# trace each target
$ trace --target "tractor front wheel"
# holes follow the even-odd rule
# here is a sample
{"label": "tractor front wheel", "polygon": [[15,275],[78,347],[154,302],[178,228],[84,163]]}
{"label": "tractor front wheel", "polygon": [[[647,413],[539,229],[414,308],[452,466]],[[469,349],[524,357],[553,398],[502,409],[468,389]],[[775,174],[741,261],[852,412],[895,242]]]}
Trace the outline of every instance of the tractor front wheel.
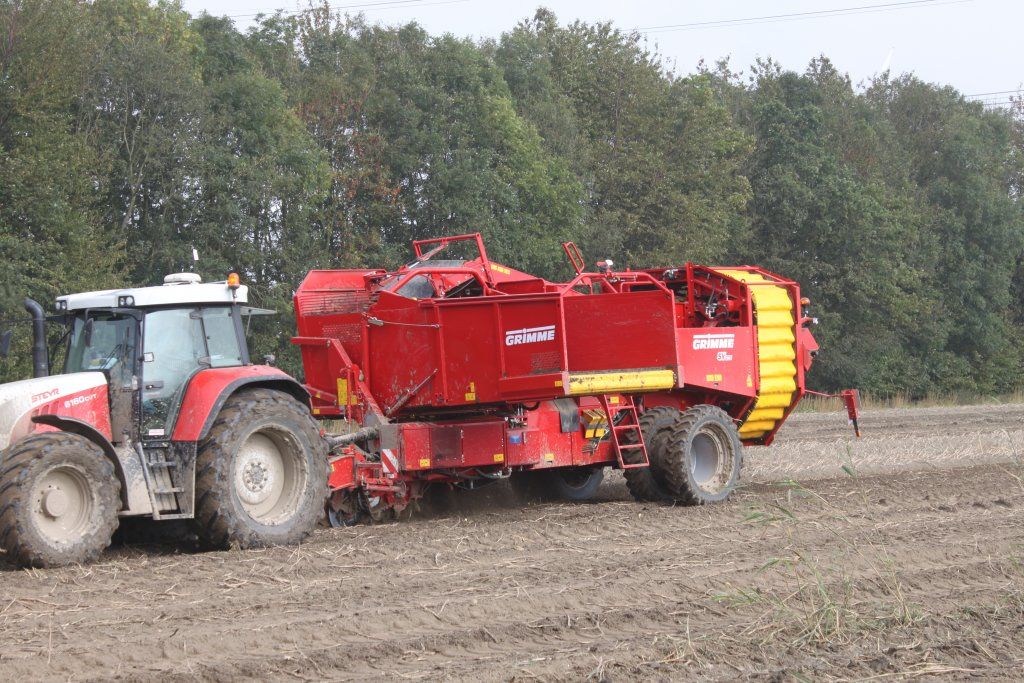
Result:
{"label": "tractor front wheel", "polygon": [[239,547],[248,548],[299,543],[311,533],[323,513],[328,493],[327,479],[329,468],[326,445],[306,407],[289,395],[268,388],[239,392],[227,400],[197,454],[195,519],[199,536],[205,545],[215,548]]}
{"label": "tractor front wheel", "polygon": [[107,547],[118,524],[118,511],[120,507],[120,485],[112,463],[98,446],[82,436],[63,432],[48,432],[30,436],[18,442],[5,453],[0,478],[0,544],[6,551],[9,559],[22,566],[52,567],[92,561]]}

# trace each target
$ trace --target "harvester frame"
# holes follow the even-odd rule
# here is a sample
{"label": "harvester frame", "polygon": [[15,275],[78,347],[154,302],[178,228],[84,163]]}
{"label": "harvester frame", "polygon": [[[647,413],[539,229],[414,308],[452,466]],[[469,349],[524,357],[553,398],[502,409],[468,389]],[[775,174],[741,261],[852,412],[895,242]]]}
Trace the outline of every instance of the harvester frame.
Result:
{"label": "harvester frame", "polygon": [[[298,335],[313,412],[319,419],[345,420],[353,431],[333,438],[332,507],[338,519],[352,521],[364,512],[399,511],[432,484],[471,486],[498,478],[531,479],[572,498],[592,493],[605,465],[624,470],[631,489],[638,498],[708,502],[726,497],[738,479],[741,445],[768,445],[805,392],[805,374],[817,351],[797,283],[757,267],[713,268],[688,263],[681,267],[617,271],[604,261],[597,272],[586,272],[581,252],[570,242],[562,245],[577,274],[565,283],[552,283],[491,261],[479,233],[414,241],[415,261],[397,270],[311,271],[294,296]],[[431,259],[445,247],[464,241],[476,247],[475,259],[431,264]],[[715,451],[707,488],[680,469],[697,469],[695,449]],[[685,422],[693,429],[670,445],[670,433]]]}

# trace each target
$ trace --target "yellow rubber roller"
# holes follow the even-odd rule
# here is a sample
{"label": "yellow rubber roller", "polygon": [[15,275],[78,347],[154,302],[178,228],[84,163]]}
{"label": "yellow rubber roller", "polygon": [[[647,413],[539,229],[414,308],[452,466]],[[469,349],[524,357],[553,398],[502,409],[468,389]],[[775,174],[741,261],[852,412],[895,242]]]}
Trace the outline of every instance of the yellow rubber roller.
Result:
{"label": "yellow rubber roller", "polygon": [[[754,407],[740,427],[739,432],[742,439],[756,439],[770,433],[776,426],[792,403],[796,388],[797,369],[796,365],[794,305],[784,287],[776,285],[756,285],[749,287],[757,317],[759,391]],[[767,283],[772,281],[759,274],[744,271],[722,270],[722,274],[743,282],[754,283]]]}

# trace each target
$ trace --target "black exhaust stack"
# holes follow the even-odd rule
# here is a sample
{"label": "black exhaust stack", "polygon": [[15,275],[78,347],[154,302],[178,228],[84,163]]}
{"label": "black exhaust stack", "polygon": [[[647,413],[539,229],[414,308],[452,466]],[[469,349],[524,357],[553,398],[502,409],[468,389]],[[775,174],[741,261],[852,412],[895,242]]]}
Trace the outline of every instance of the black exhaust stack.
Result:
{"label": "black exhaust stack", "polygon": [[46,319],[42,306],[33,299],[26,297],[24,301],[24,309],[32,315],[33,342],[32,347],[33,377],[45,377],[49,375],[48,351],[46,341]]}

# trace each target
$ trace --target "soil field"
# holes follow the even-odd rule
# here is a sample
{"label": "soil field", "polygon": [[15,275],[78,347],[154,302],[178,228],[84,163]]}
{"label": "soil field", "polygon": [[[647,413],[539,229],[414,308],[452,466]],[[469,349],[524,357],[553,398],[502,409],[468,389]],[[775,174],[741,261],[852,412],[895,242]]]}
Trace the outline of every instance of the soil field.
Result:
{"label": "soil field", "polygon": [[747,450],[744,486],[729,503],[705,508],[662,507],[631,502],[620,477],[609,476],[596,503],[519,505],[504,486],[449,498],[397,524],[320,531],[302,547],[194,555],[172,546],[116,546],[96,565],[58,570],[20,571],[0,562],[0,675],[5,680],[373,679],[576,680],[690,679],[879,680],[919,677],[1022,679],[1024,667],[1024,405],[874,411],[863,418],[864,438],[854,443],[841,415],[801,413],[782,429],[776,447]]}

